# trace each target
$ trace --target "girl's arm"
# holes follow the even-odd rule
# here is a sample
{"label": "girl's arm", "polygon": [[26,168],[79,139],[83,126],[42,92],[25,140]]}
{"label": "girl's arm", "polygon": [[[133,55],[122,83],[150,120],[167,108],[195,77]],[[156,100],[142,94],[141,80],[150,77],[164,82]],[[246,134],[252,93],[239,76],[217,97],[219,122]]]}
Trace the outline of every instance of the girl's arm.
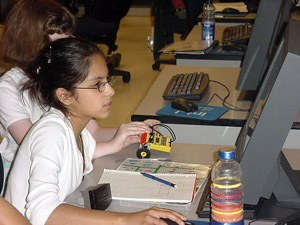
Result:
{"label": "girl's arm", "polygon": [[149,209],[138,212],[132,213],[120,213],[98,210],[85,209],[66,204],[61,204],[54,210],[47,220],[46,225],[64,225],[68,224],[77,225],[81,224],[98,225],[104,224],[117,225],[133,225],[131,224],[140,225],[165,225],[167,224],[163,221],[158,218],[168,218],[174,221],[180,225],[184,225],[185,217],[181,214],[172,210],[168,209],[153,207]]}
{"label": "girl's arm", "polygon": [[18,211],[4,199],[0,196],[0,224],[3,225],[30,225],[30,223],[18,212],[20,211]]}
{"label": "girl's arm", "polygon": [[93,120],[88,124],[87,128],[97,142],[95,152],[93,158],[97,158],[106,155],[116,153],[120,151],[127,146],[134,143],[138,143],[140,140],[140,135],[145,132],[148,133],[153,130],[149,127],[161,122],[157,120],[150,119],[143,122],[135,122],[123,124],[118,128],[101,128],[97,122],[97,121]]}
{"label": "girl's arm", "polygon": [[8,127],[8,130],[10,134],[18,145],[20,145],[20,144],[27,133],[33,124],[29,118],[26,118],[13,123],[13,124]]}
{"label": "girl's arm", "polygon": [[[20,96],[19,88],[12,86],[10,79],[9,78],[7,82],[5,78],[1,83],[0,92],[0,123],[6,128],[7,126],[8,131],[18,145],[20,144],[28,131],[31,128],[32,124],[29,113],[24,105]],[[18,73],[14,70],[6,73]],[[16,76],[20,76],[20,74],[11,74],[11,76],[15,75]],[[2,76],[5,77],[5,75]]]}
{"label": "girl's arm", "polygon": [[98,123],[95,119],[93,119],[88,123],[86,127],[91,134],[97,142],[103,142],[111,140],[111,139],[115,134],[117,130],[117,128],[108,128],[100,127]]}

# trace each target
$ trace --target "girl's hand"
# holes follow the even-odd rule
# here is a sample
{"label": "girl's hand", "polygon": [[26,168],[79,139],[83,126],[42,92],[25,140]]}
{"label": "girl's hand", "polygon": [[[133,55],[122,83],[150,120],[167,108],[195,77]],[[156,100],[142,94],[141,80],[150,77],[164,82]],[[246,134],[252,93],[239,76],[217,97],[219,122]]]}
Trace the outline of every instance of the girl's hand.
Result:
{"label": "girl's hand", "polygon": [[131,144],[140,142],[141,134],[144,133],[149,133],[153,131],[153,129],[155,130],[159,130],[157,125],[156,127],[155,125],[160,124],[160,121],[158,120],[152,119],[148,119],[143,122],[137,122],[129,123],[128,125],[135,123],[139,123],[141,127],[147,128],[151,128],[149,129],[147,129],[137,135],[132,135],[128,136],[124,143],[123,148]]}
{"label": "girl's hand", "polygon": [[142,211],[135,213],[125,214],[123,220],[124,218],[124,224],[132,224],[153,225],[166,225],[166,222],[165,222],[159,218],[167,218],[175,222],[179,225],[185,225],[184,221],[186,220],[186,217],[182,215],[182,214],[172,210],[163,208],[153,207],[152,208]]}
{"label": "girl's hand", "polygon": [[[142,122],[135,122],[124,124],[121,125],[115,132],[112,138],[111,137],[109,141],[102,142],[104,141],[97,141],[96,147],[93,158],[97,158],[106,155],[115,153],[120,151],[124,148],[131,144],[140,142],[141,134],[145,133],[149,133],[153,130],[152,126],[158,124],[160,124],[160,121],[151,119],[149,119]],[[98,133],[96,136],[100,137],[96,140],[100,140],[101,136],[104,136],[105,134]],[[158,130],[158,126],[154,126],[154,130]],[[105,132],[103,129],[101,132]]]}
{"label": "girl's hand", "polygon": [[152,130],[149,124],[144,122],[131,122],[133,123],[122,124],[118,129],[116,133],[112,139],[111,142],[114,148],[116,148],[117,152],[129,145],[135,143],[139,143],[140,139],[142,133],[150,133]]}

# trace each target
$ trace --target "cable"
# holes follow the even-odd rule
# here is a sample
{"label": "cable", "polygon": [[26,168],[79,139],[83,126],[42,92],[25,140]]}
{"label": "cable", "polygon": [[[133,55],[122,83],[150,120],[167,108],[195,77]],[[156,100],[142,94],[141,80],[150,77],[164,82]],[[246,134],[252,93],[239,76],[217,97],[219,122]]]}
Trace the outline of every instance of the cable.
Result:
{"label": "cable", "polygon": [[217,81],[213,80],[209,80],[209,82],[217,83],[218,84],[225,88],[227,92],[227,95],[223,98],[219,95],[215,93],[212,95],[205,105],[207,105],[211,102],[214,97],[218,97],[222,102],[222,105],[230,110],[239,111],[249,112],[251,110],[247,109],[243,109],[233,105],[226,101],[226,100],[230,95],[231,94],[229,88],[223,84]]}
{"label": "cable", "polygon": [[172,137],[172,140],[169,142],[174,142],[176,140],[176,136],[174,132],[171,128],[172,127],[170,127],[165,124],[156,124],[152,126],[149,127],[153,130],[151,131],[154,131],[162,136],[163,136],[159,131],[154,128],[156,126],[161,126],[168,130]]}
{"label": "cable", "polygon": [[300,212],[297,212],[293,214],[279,220],[275,225],[283,225],[289,222],[292,222],[298,219],[300,220]]}
{"label": "cable", "polygon": [[[221,100],[222,100],[222,105],[227,108],[231,110],[240,111],[247,111],[247,112],[251,110],[247,109],[243,109],[233,105],[226,101],[226,100],[230,95],[231,94],[229,88],[223,84],[219,82],[214,80],[210,80],[210,82],[213,82],[218,84],[225,88],[227,92],[227,95],[223,98],[221,97],[217,94],[216,93],[212,95],[212,97],[210,99],[207,104],[216,96],[217,97]],[[234,108],[231,108],[232,106]],[[229,106],[227,106],[228,104]],[[229,107],[230,105],[231,107]]]}

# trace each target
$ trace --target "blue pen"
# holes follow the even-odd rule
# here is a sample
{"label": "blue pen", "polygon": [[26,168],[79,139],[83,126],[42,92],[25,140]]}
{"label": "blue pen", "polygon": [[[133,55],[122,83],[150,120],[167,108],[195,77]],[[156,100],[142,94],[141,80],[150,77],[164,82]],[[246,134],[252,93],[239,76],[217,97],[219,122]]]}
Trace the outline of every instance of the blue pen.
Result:
{"label": "blue pen", "polygon": [[170,186],[174,188],[177,186],[173,183],[162,179],[154,176],[150,174],[143,172],[141,172],[142,175],[146,177],[162,183]]}

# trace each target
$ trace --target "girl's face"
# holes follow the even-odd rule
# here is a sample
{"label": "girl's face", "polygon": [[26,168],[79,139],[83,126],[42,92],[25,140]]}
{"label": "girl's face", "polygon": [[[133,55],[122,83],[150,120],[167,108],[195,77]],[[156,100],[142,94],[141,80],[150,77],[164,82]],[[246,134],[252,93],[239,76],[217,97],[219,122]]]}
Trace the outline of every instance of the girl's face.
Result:
{"label": "girl's face", "polygon": [[[89,119],[94,118],[105,118],[109,116],[110,110],[112,106],[112,98],[115,92],[108,82],[104,85],[103,92],[100,93],[97,88],[99,83],[102,83],[102,86],[107,81],[108,71],[106,63],[104,57],[97,54],[91,57],[91,65],[89,73],[86,79],[82,83],[77,86],[76,93],[76,97],[73,102],[71,107],[71,111],[72,115],[81,117]],[[85,88],[93,88],[91,89],[83,89]]]}

